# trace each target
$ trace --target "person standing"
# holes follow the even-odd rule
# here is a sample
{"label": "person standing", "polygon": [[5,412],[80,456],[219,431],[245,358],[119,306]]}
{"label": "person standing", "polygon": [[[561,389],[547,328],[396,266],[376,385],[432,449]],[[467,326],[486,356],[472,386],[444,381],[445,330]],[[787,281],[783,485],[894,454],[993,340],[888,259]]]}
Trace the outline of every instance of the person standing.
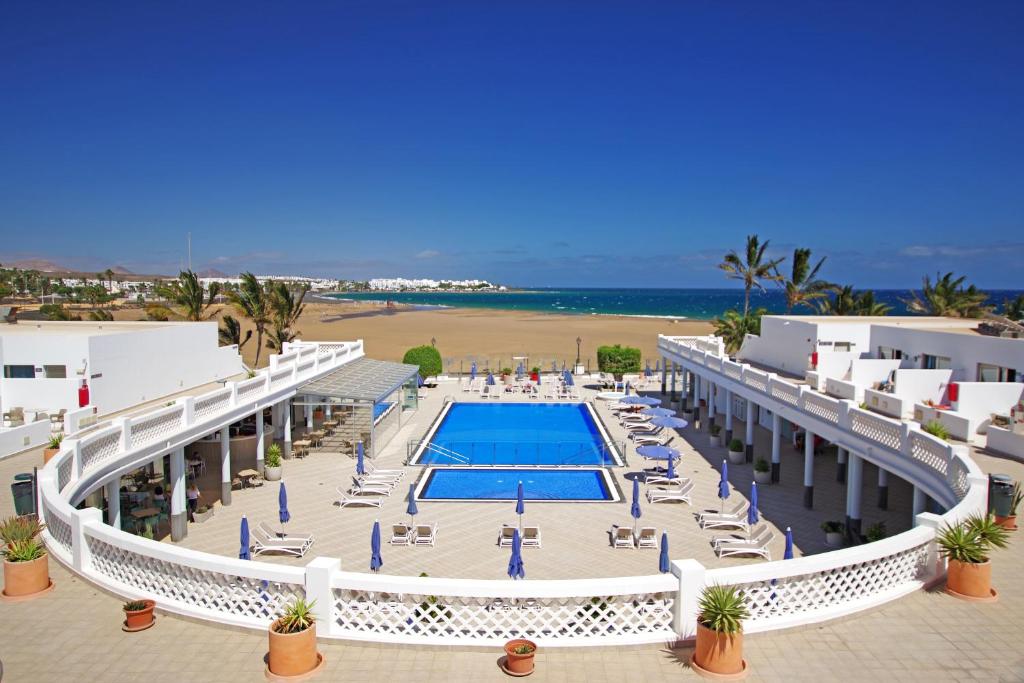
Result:
{"label": "person standing", "polygon": [[197,511],[199,502],[201,495],[194,480],[192,480],[189,485],[186,491],[188,511],[188,522],[194,522],[194,513]]}

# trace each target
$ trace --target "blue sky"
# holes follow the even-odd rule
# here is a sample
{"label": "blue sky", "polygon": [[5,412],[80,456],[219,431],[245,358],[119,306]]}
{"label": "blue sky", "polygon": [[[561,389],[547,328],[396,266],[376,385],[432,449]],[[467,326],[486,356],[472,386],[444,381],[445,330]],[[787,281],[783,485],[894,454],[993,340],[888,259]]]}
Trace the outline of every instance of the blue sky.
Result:
{"label": "blue sky", "polygon": [[35,256],[90,270],[118,263],[137,272],[175,272],[184,259],[186,231],[192,231],[194,267],[350,277],[389,276],[482,277],[520,285],[727,286],[715,263],[753,231],[784,252],[799,244],[829,257],[825,276],[864,287],[908,287],[934,271],[953,269],[987,288],[1024,287],[1024,2],[939,2],[409,3],[90,3],[4,2],[0,11],[0,262]]}

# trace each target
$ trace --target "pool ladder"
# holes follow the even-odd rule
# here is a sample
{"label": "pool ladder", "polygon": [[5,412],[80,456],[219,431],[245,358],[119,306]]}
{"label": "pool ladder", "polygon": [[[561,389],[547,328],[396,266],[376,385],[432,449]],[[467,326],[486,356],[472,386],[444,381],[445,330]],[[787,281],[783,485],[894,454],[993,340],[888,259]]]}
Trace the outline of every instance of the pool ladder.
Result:
{"label": "pool ladder", "polygon": [[429,441],[425,446],[425,450],[431,451],[440,455],[451,459],[460,464],[470,464],[470,459],[467,457],[457,452]]}

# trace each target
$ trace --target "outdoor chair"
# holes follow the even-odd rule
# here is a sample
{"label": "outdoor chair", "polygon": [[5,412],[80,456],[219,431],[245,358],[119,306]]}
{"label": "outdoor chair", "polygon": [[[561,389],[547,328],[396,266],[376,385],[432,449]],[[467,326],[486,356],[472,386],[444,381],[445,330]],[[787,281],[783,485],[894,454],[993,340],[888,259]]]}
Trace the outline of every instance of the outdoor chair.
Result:
{"label": "outdoor chair", "polygon": [[655,527],[642,527],[637,538],[637,548],[650,548],[657,549],[658,545]]}
{"label": "outdoor chair", "polygon": [[517,527],[506,524],[502,526],[502,527],[499,533],[498,542],[499,547],[511,547],[513,540],[514,533]]}
{"label": "outdoor chair", "polygon": [[680,501],[691,505],[691,497],[694,486],[692,480],[687,482],[677,487],[662,489],[648,489],[646,493],[647,500],[651,503],[658,503]]}
{"label": "outdoor chair", "polygon": [[747,540],[721,541],[716,547],[719,558],[738,555],[756,555],[771,561],[771,555],[768,545],[774,539],[774,534],[765,527],[760,533]]}
{"label": "outdoor chair", "polygon": [[523,547],[532,547],[541,548],[541,532],[539,527],[535,526],[527,526],[523,528],[522,539],[521,543]]}
{"label": "outdoor chair", "polygon": [[305,542],[312,544],[315,540],[313,534],[303,534],[296,532],[287,531],[277,532],[270,528],[266,523],[261,521],[257,523],[256,528],[257,532],[268,538],[275,539],[280,539]]}
{"label": "outdoor chair", "polygon": [[390,544],[395,545],[410,545],[412,538],[412,533],[410,527],[403,523],[398,524],[393,524],[392,527],[393,532],[390,540]]}
{"label": "outdoor chair", "polygon": [[437,523],[431,524],[416,524],[413,540],[414,545],[426,545],[435,546],[436,536],[438,527]]}
{"label": "outdoor chair", "polygon": [[635,541],[632,529],[628,526],[613,526],[612,530],[613,548],[635,548]]}
{"label": "outdoor chair", "polygon": [[338,487],[339,499],[339,508],[364,506],[377,507],[381,507],[385,499],[381,496],[374,497],[366,496],[357,496],[349,494]]}
{"label": "outdoor chair", "polygon": [[745,529],[749,526],[746,521],[746,514],[749,504],[745,499],[738,503],[730,510],[722,512],[714,511],[703,511],[698,516],[698,522],[704,528],[708,528],[738,526]]}

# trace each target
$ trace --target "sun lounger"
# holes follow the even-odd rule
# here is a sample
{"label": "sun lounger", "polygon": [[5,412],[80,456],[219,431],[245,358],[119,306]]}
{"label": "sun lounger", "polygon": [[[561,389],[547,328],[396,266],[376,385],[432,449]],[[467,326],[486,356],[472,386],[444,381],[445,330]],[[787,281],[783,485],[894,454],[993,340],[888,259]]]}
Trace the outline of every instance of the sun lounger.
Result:
{"label": "sun lounger", "polygon": [[728,536],[717,536],[712,539],[712,546],[716,548],[723,543],[748,543],[753,539],[763,535],[767,530],[766,524],[760,524],[750,529],[747,536],[730,535]]}
{"label": "sun lounger", "polygon": [[411,529],[407,524],[392,524],[392,537],[389,542],[393,545],[410,545],[413,537]]}
{"label": "sun lounger", "polygon": [[399,479],[406,473],[401,469],[389,469],[377,468],[371,461],[364,461],[364,468],[368,476],[388,476]]}
{"label": "sun lounger", "polygon": [[434,546],[438,527],[437,523],[431,524],[420,524],[416,525],[413,540],[414,545],[427,545]]}
{"label": "sun lounger", "polygon": [[358,475],[355,479],[363,486],[382,488],[386,488],[390,491],[393,491],[399,480],[394,477],[378,475]]}
{"label": "sun lounger", "polygon": [[651,503],[656,503],[680,501],[691,505],[691,497],[694,486],[693,481],[689,481],[677,487],[662,489],[648,489],[646,494],[647,500]]}
{"label": "sun lounger", "polygon": [[258,522],[256,526],[256,533],[262,534],[264,537],[272,539],[281,539],[305,542],[312,544],[315,539],[312,534],[303,534],[291,531],[277,532],[272,529],[264,522]]}
{"label": "sun lounger", "polygon": [[761,532],[748,540],[724,541],[718,544],[716,548],[719,558],[738,555],[758,555],[770,561],[771,557],[770,551],[767,547],[775,535],[765,527]]}
{"label": "sun lounger", "polygon": [[373,497],[369,496],[351,495],[338,487],[339,499],[339,508],[364,506],[379,507],[383,504],[385,497],[381,496]]}
{"label": "sun lounger", "polygon": [[499,547],[510,547],[512,546],[514,532],[518,528],[512,525],[504,524],[499,533],[498,543]]}
{"label": "sun lounger", "polygon": [[612,530],[613,548],[636,548],[632,529],[628,526],[613,526]]}
{"label": "sun lounger", "polygon": [[353,495],[362,495],[369,494],[389,496],[394,488],[375,483],[364,483],[357,478],[353,477],[352,481],[353,485],[347,492]]}
{"label": "sun lounger", "polygon": [[523,526],[522,541],[522,547],[532,547],[541,548],[541,532],[539,527],[535,526]]}
{"label": "sun lounger", "polygon": [[674,435],[660,428],[658,430],[648,433],[633,433],[629,435],[631,440],[638,446],[647,445],[668,445],[674,439]]}
{"label": "sun lounger", "polygon": [[746,520],[746,514],[749,504],[746,500],[742,500],[730,510],[722,512],[712,511],[705,511],[700,513],[698,517],[699,524],[704,528],[727,527],[741,527],[745,529],[748,527]]}
{"label": "sun lounger", "polygon": [[266,553],[282,553],[302,557],[313,544],[312,536],[304,537],[268,537],[263,534],[257,524],[256,531],[252,536],[253,544],[252,548],[254,556]]}
{"label": "sun lounger", "polygon": [[658,544],[656,534],[656,529],[653,527],[642,527],[637,538],[637,548],[649,548],[658,549]]}
{"label": "sun lounger", "polygon": [[690,479],[680,476],[670,479],[661,473],[652,472],[645,475],[644,483],[653,486],[669,486],[680,487],[685,485],[690,482]]}

